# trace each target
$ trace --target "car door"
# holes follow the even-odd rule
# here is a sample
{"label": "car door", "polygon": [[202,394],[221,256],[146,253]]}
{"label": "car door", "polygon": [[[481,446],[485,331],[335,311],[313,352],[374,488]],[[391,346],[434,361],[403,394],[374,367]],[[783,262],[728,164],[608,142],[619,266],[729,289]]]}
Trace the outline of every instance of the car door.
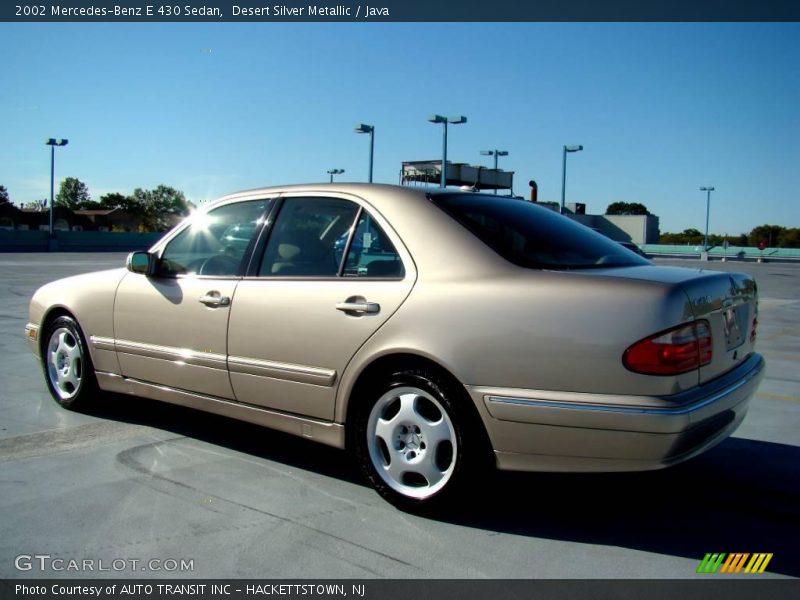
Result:
{"label": "car door", "polygon": [[413,263],[399,240],[371,209],[359,199],[318,195],[282,197],[278,215],[269,233],[260,262],[238,286],[229,324],[228,357],[231,380],[237,401],[326,420],[333,420],[336,384],[351,358],[366,340],[395,312],[411,291],[416,275]]}
{"label": "car door", "polygon": [[222,398],[234,398],[227,369],[227,326],[235,291],[271,201],[266,198],[225,204],[209,211],[196,213],[185,227],[167,240],[159,250],[155,274],[127,273],[118,288],[114,308],[115,345],[122,373],[125,377]]}

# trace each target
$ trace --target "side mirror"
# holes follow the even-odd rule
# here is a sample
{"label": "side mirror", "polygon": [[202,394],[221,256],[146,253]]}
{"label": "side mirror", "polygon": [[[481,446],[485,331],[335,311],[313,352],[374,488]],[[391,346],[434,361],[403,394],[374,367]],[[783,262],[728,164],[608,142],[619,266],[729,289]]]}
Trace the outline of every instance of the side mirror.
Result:
{"label": "side mirror", "polygon": [[130,253],[127,258],[126,265],[127,270],[133,273],[143,274],[149,276],[154,273],[155,261],[155,257],[147,251],[136,251]]}

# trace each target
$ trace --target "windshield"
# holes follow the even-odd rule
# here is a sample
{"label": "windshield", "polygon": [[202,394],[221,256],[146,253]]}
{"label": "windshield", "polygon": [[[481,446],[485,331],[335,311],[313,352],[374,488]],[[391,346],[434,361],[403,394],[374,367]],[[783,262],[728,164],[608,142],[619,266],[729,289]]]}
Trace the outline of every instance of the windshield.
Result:
{"label": "windshield", "polygon": [[601,268],[649,264],[649,262],[610,239],[576,222],[555,212],[526,201],[479,194],[458,194],[431,194],[431,201],[459,222],[496,252],[514,264],[530,268],[557,269],[576,269]]}

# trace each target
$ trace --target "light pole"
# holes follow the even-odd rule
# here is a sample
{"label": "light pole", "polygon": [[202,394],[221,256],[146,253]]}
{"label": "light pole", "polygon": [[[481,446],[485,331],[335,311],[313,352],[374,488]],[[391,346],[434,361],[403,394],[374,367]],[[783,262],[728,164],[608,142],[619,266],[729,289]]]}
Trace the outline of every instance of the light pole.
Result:
{"label": "light pole", "polygon": [[565,194],[566,172],[566,163],[567,153],[582,151],[584,147],[581,145],[564,145],[563,148],[562,173],[562,183],[561,206],[560,214],[564,214],[565,210]]}
{"label": "light pole", "polygon": [[49,138],[45,143],[51,147],[51,189],[49,211],[49,237],[52,238],[54,233],[53,229],[54,225],[54,212],[53,208],[54,200],[54,151],[56,146],[65,146],[69,143],[67,139],[56,140],[55,138]]}
{"label": "light pole", "polygon": [[333,168],[335,169],[331,169],[327,170],[327,172],[330,176],[330,182],[333,183],[334,175],[342,174],[346,171],[343,169]]}
{"label": "light pole", "polygon": [[370,137],[369,169],[369,175],[368,179],[369,183],[373,183],[373,168],[374,146],[374,126],[365,124],[359,124],[355,126],[354,131],[357,133],[369,133]]}
{"label": "light pole", "polygon": [[442,163],[440,187],[446,187],[446,174],[447,168],[446,164],[447,160],[447,128],[448,123],[453,124],[462,124],[467,122],[467,118],[462,115],[451,117],[446,117],[436,114],[429,117],[427,121],[434,123],[441,123],[443,126],[443,142]]}
{"label": "light pole", "polygon": [[710,204],[710,198],[711,192],[716,189],[712,186],[704,186],[699,188],[701,192],[702,191],[707,192],[707,204],[706,219],[704,239],[704,245],[703,249],[706,253],[708,249],[708,234],[709,226]]}
{"label": "light pole", "polygon": [[[494,156],[494,167],[495,173],[498,169],[498,156],[507,156],[509,151],[504,151],[495,149],[493,150],[481,150],[479,154],[489,156]],[[497,193],[497,187],[495,187],[494,192],[495,196]],[[496,172],[494,176],[497,176]]]}

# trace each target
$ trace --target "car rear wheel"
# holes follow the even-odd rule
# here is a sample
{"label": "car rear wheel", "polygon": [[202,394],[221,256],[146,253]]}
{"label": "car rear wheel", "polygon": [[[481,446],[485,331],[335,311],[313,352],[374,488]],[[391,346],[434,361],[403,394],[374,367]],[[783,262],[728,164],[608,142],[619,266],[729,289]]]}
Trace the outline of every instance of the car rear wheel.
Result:
{"label": "car rear wheel", "polygon": [[47,327],[45,337],[47,341],[43,349],[43,365],[46,382],[53,398],[63,407],[73,409],[85,407],[96,397],[98,389],[93,367],[80,329],[75,320],[67,316],[60,316],[52,321]]}
{"label": "car rear wheel", "polygon": [[352,432],[354,450],[361,469],[375,489],[388,501],[405,510],[429,508],[442,504],[461,487],[465,472],[477,470],[485,461],[485,448],[476,428],[471,426],[474,420],[463,400],[449,383],[428,370],[409,370],[394,373],[383,386],[374,387],[370,397],[363,398],[359,406]]}

